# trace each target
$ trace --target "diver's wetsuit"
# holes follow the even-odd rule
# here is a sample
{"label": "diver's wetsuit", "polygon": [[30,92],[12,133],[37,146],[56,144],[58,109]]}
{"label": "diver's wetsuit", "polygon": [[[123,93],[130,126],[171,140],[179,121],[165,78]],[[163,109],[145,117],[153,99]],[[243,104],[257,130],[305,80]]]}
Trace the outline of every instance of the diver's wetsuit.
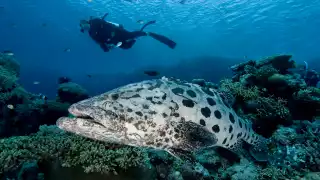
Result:
{"label": "diver's wetsuit", "polygon": [[121,26],[117,26],[111,23],[109,23],[104,20],[99,18],[96,18],[89,21],[90,25],[89,34],[92,39],[97,42],[100,46],[105,52],[109,51],[109,49],[108,45],[112,44],[115,45],[120,42],[122,43],[120,47],[120,48],[124,49],[128,49],[132,47],[136,40],[134,39],[143,36],[147,36],[147,33],[142,31],[136,31],[130,32],[126,30]]}

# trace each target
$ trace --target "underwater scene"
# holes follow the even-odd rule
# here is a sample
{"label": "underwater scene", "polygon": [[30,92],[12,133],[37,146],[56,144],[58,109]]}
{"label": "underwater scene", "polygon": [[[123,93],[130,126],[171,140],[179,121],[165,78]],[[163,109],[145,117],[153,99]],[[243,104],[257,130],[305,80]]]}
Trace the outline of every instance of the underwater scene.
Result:
{"label": "underwater scene", "polygon": [[320,180],[320,53],[319,48],[320,0],[281,0],[271,1],[249,0],[48,0],[0,0],[0,180],[299,180]]}

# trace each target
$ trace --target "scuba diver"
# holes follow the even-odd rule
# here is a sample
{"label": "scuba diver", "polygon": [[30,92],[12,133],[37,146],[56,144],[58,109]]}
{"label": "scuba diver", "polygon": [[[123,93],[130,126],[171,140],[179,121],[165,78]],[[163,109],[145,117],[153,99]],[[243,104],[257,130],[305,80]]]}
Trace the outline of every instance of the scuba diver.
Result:
{"label": "scuba diver", "polygon": [[106,52],[116,47],[124,49],[130,49],[135,43],[137,38],[144,36],[149,36],[153,38],[166,45],[172,49],[175,49],[176,43],[165,36],[150,32],[143,31],[146,26],[153,24],[157,21],[150,21],[145,24],[140,30],[136,31],[127,31],[121,24],[117,24],[112,22],[105,21],[105,19],[108,14],[107,12],[102,18],[96,18],[90,17],[90,21],[84,20],[80,21],[81,32],[83,33],[87,31],[92,39],[99,44],[102,49]]}

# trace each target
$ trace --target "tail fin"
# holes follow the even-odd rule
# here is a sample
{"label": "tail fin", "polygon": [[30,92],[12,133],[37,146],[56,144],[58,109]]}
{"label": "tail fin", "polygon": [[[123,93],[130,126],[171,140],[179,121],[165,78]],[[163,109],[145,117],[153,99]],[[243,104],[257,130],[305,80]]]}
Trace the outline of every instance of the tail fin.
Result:
{"label": "tail fin", "polygon": [[148,32],[148,35],[153,38],[166,45],[172,49],[174,49],[176,45],[176,43],[168,38],[162,35],[157,34],[150,32]]}
{"label": "tail fin", "polygon": [[145,30],[143,29],[145,28],[149,25],[156,23],[156,22],[157,21],[153,20],[151,21],[150,21],[143,25],[143,27],[139,30],[141,31]]}

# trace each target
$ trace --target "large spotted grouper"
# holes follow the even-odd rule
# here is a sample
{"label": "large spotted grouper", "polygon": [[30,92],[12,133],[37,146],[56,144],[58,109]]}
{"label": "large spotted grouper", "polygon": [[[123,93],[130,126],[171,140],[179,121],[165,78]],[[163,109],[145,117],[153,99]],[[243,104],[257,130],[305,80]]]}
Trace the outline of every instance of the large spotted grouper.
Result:
{"label": "large spotted grouper", "polygon": [[81,101],[70,106],[69,111],[74,117],[62,117],[58,119],[57,126],[62,129],[83,136],[96,140],[142,147],[149,147],[166,150],[168,152],[174,154],[174,149],[179,149],[187,151],[192,151],[217,146],[225,148],[236,153],[240,152],[243,140],[251,145],[250,153],[258,160],[265,160],[267,151],[266,139],[254,132],[250,123],[246,122],[236,115],[235,111],[225,103],[216,90],[189,83],[164,77],[160,79],[148,80],[127,85],[88,99]]}

